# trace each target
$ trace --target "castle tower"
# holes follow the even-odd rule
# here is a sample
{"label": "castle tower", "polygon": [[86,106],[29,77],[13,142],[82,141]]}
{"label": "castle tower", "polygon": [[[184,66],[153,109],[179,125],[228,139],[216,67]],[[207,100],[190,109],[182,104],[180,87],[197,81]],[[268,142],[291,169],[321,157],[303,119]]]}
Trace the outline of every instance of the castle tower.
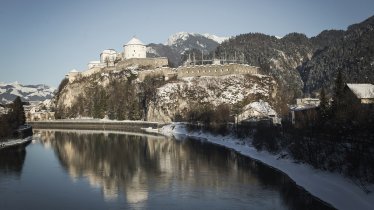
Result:
{"label": "castle tower", "polygon": [[114,63],[117,57],[117,52],[113,49],[106,49],[108,50],[104,50],[100,55],[100,63],[104,65],[105,66],[114,66]]}
{"label": "castle tower", "polygon": [[140,40],[135,37],[133,37],[128,43],[124,45],[124,59],[137,58],[146,58],[146,47]]}

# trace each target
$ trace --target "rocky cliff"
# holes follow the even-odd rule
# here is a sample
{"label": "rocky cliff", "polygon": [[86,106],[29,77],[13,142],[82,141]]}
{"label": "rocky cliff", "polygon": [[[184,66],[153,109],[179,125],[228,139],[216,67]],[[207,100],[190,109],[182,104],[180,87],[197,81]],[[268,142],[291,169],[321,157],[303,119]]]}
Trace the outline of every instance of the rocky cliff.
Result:
{"label": "rocky cliff", "polygon": [[[143,120],[165,122],[170,122],[178,116],[184,118],[190,109],[198,104],[206,104],[212,107],[216,107],[222,104],[227,104],[231,106],[239,106],[242,108],[251,103],[256,102],[264,102],[279,113],[283,104],[279,94],[279,87],[276,81],[270,76],[261,75],[257,74],[253,75],[237,75],[190,77],[165,81],[163,77],[154,76],[148,77],[141,81],[137,80],[138,71],[144,71],[141,69],[130,69],[132,70],[115,71],[103,73],[97,73],[79,80],[70,83],[65,81],[65,85],[60,86],[57,96],[56,104],[58,117],[65,118],[86,117],[118,119]],[[246,109],[252,109],[248,105]]]}

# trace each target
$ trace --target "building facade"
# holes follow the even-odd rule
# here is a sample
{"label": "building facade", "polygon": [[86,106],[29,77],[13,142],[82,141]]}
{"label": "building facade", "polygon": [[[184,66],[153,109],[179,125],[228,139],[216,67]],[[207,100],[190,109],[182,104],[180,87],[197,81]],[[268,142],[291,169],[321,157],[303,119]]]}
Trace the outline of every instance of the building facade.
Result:
{"label": "building facade", "polygon": [[124,56],[123,54],[124,59],[139,58],[146,58],[146,47],[140,40],[135,37],[133,37],[128,43],[123,46],[124,48]]}

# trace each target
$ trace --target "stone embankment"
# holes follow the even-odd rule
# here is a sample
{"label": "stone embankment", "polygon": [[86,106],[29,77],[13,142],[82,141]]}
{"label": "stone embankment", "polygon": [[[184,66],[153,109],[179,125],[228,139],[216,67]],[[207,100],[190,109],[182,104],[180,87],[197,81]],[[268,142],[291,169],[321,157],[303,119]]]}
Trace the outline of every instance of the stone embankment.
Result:
{"label": "stone embankment", "polygon": [[69,120],[67,119],[65,120],[60,120],[38,121],[30,122],[28,123],[34,127],[32,128],[39,129],[61,129],[94,130],[118,130],[123,131],[140,132],[144,132],[144,128],[155,129],[162,127],[164,124],[156,122],[140,121],[130,121],[100,120],[89,120],[73,119]]}

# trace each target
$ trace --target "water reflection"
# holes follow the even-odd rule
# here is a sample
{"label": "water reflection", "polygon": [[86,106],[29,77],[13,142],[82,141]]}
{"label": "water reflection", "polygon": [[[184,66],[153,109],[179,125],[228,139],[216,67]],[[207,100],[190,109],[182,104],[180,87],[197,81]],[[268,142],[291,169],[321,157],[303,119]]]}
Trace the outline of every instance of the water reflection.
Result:
{"label": "water reflection", "polygon": [[12,150],[14,149],[8,150],[0,150],[0,178],[3,177],[8,176],[19,177],[21,176],[23,167],[26,155],[26,152],[24,148],[20,149]]}
{"label": "water reflection", "polygon": [[300,190],[293,182],[281,173],[227,149],[204,142],[191,140],[177,141],[153,136],[135,135],[127,135],[111,133],[98,133],[74,131],[70,132],[40,130],[34,132],[39,133],[42,144],[53,149],[61,164],[69,174],[72,179],[76,181],[83,177],[87,179],[92,187],[100,189],[106,201],[118,201],[120,195],[124,196],[125,200],[134,207],[145,207],[161,197],[172,197],[177,193],[180,199],[197,200],[201,197],[223,200],[227,199],[239,203],[263,209],[273,208],[282,209],[328,209],[328,207],[319,202],[304,191]]}

